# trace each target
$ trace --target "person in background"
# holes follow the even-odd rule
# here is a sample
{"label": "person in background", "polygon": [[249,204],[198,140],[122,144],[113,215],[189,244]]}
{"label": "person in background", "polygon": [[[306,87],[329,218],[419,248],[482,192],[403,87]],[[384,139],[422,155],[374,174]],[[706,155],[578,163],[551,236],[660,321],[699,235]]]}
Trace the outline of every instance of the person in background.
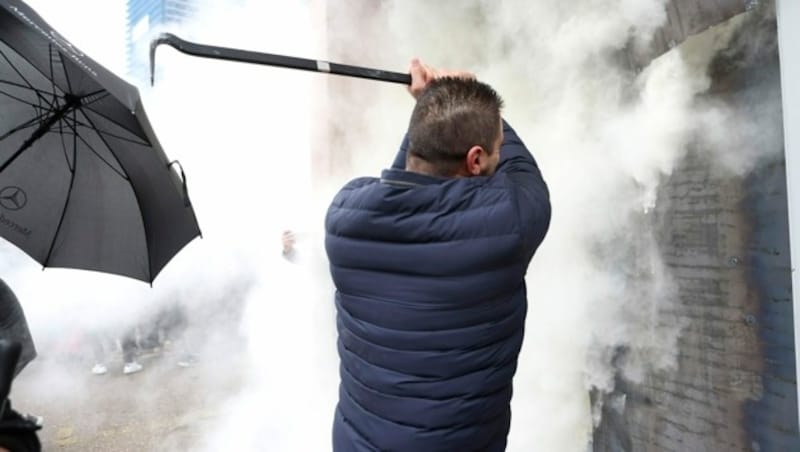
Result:
{"label": "person in background", "polygon": [[126,334],[120,339],[120,343],[123,359],[123,374],[128,375],[141,371],[143,368],[142,364],[137,361],[137,347],[135,329]]}
{"label": "person in background", "polygon": [[197,364],[199,360],[197,355],[194,351],[197,346],[197,339],[190,336],[195,335],[190,323],[190,309],[180,302],[177,295],[156,313],[153,329],[158,338],[158,342],[164,349],[168,342],[178,358],[176,364],[180,367],[186,368]]}
{"label": "person in background", "polygon": [[91,335],[93,356],[95,363],[91,370],[92,374],[97,375],[105,375],[108,371],[107,363],[110,358],[111,353],[110,350],[113,344],[111,340],[107,338],[105,334],[101,333],[96,333]]}
{"label": "person in background", "polygon": [[340,387],[333,425],[333,451],[338,452],[387,450],[404,451],[471,451],[496,452],[505,450],[510,425],[512,385],[523,336],[527,305],[525,277],[531,259],[547,233],[551,215],[549,193],[536,161],[511,126],[501,118],[502,101],[495,90],[466,73],[440,72],[417,61],[412,61],[410,94],[416,99],[406,137],[391,169],[384,170],[380,178],[362,176],[346,184],[333,199],[326,216],[326,247],[336,294]]}
{"label": "person in background", "polygon": [[[128,375],[139,372],[143,369],[143,365],[137,361],[137,357],[138,347],[136,337],[137,328],[130,328],[119,338],[119,347],[122,353],[123,366],[122,371],[124,375]],[[105,375],[108,371],[108,363],[111,359],[112,351],[117,345],[116,340],[111,339],[106,335],[98,332],[93,338],[95,364],[92,368],[92,373],[96,375]]]}

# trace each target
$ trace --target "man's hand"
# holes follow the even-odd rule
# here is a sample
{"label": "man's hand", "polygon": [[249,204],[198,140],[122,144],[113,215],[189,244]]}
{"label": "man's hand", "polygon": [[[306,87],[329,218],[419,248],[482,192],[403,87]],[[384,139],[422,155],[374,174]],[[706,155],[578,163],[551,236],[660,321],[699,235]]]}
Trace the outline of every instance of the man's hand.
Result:
{"label": "man's hand", "polygon": [[412,79],[411,85],[408,88],[409,93],[416,99],[418,98],[432,80],[444,77],[454,77],[471,79],[475,79],[475,75],[469,72],[463,71],[456,71],[436,69],[424,64],[418,59],[414,58],[411,62],[409,71]]}
{"label": "man's hand", "polygon": [[294,250],[294,245],[296,241],[295,234],[291,231],[286,230],[282,234],[282,254],[285,256],[292,254]]}

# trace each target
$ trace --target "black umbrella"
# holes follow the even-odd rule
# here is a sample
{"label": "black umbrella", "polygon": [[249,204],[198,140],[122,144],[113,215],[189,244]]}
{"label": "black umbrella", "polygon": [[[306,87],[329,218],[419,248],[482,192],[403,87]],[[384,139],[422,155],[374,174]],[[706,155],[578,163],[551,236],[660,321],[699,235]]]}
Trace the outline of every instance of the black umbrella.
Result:
{"label": "black umbrella", "polygon": [[169,163],[148,122],[137,89],[94,62],[55,31],[34,11],[20,0],[0,0],[0,235],[20,248],[45,266],[79,268],[123,275],[150,282],[179,250],[200,233],[186,190],[185,179]]}

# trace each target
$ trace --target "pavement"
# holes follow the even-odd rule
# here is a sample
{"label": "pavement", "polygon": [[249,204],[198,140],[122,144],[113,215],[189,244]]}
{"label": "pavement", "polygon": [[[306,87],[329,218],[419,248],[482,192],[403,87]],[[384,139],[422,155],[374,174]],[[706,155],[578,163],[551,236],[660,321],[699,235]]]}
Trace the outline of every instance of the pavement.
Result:
{"label": "pavement", "polygon": [[121,358],[108,364],[109,372],[103,375],[91,374],[92,361],[75,357],[51,356],[42,353],[14,381],[11,400],[18,411],[44,417],[44,426],[39,435],[44,451],[177,451],[202,450],[208,436],[220,422],[225,402],[238,392],[241,383],[242,353],[235,352],[244,348],[235,346],[228,347],[230,353],[218,353],[213,356],[200,355],[197,363],[190,367],[178,367],[178,355],[167,349],[138,357],[145,369],[135,374],[123,375]]}

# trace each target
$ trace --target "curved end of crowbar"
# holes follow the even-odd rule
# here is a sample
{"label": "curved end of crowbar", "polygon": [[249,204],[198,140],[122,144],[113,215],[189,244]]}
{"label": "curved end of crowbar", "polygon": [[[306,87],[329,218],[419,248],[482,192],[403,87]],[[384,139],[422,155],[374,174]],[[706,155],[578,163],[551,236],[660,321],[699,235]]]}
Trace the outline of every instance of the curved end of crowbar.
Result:
{"label": "curved end of crowbar", "polygon": [[150,70],[150,78],[151,86],[154,86],[155,60],[156,48],[161,44],[167,44],[173,47],[179,46],[180,38],[170,33],[161,33],[160,35],[151,41],[149,54]]}

